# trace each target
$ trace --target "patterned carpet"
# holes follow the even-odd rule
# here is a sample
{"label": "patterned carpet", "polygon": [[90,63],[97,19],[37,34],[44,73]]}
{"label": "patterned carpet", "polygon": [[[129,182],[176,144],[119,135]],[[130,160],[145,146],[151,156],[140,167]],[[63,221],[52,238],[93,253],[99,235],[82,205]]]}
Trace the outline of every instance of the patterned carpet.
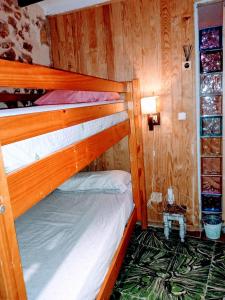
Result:
{"label": "patterned carpet", "polygon": [[164,238],[163,230],[150,227],[144,231],[137,225],[127,252],[124,263],[110,299],[131,300],[145,299],[154,300],[168,300],[172,299],[177,300],[183,299],[187,300],[210,299],[225,299],[225,244],[212,241],[204,241],[199,239],[187,237],[185,243],[180,242],[177,231],[173,231],[168,241]]}

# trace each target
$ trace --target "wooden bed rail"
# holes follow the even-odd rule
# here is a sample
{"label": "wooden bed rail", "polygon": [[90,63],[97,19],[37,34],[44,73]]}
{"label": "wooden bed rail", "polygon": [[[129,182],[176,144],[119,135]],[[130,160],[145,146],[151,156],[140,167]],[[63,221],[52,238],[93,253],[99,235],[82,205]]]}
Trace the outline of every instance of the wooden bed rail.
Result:
{"label": "wooden bed rail", "polygon": [[16,218],[22,214],[54,190],[67,179],[81,170],[113,145],[129,134],[129,121],[127,120],[74,144],[56,152],[16,172],[9,173],[7,177],[8,185],[13,213],[14,218]]}
{"label": "wooden bed rail", "polygon": [[83,75],[78,73],[52,69],[51,68],[37,65],[32,65],[13,61],[9,61],[0,59],[0,86],[7,87],[19,88],[44,89],[59,89],[72,90],[95,91],[103,91],[126,92],[126,83],[124,83],[108,80],[103,79],[91,76]]}
{"label": "wooden bed rail", "polygon": [[127,104],[123,102],[116,103],[77,108],[63,109],[45,112],[33,113],[21,115],[17,115],[8,117],[0,117],[0,140],[3,145],[22,140],[39,135],[53,131],[61,129],[99,118],[112,114],[120,112],[127,110]]}

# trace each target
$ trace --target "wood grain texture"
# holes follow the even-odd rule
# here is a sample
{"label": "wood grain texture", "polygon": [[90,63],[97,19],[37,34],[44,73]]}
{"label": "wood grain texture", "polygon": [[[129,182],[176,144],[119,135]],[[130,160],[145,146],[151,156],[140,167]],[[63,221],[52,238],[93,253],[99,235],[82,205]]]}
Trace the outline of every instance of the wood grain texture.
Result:
{"label": "wood grain texture", "polygon": [[[223,194],[222,199],[222,218],[224,221],[225,215],[225,199],[224,195],[225,191],[225,178],[224,174],[225,170],[225,140],[223,137],[223,143],[222,147],[223,155],[223,160],[222,164],[223,164],[222,168],[223,172],[222,191]],[[225,76],[223,76],[223,103],[225,103]],[[223,43],[223,71],[225,67],[225,47]],[[223,24],[225,24],[225,6],[223,6]],[[223,135],[225,132],[225,123],[224,118],[223,121]],[[222,115],[223,113],[223,118],[225,117],[225,105],[223,105],[223,110]],[[223,41],[225,41],[225,30],[223,30]]]}
{"label": "wood grain texture", "polygon": [[20,299],[27,299],[26,296],[25,286],[23,278],[19,250],[17,243],[16,235],[13,216],[6,177],[4,170],[2,156],[1,151],[0,154],[0,205],[4,205],[6,210],[4,214],[0,214],[0,299],[5,300],[11,299],[15,300]]}
{"label": "wood grain texture", "polygon": [[[121,82],[110,81],[95,77],[91,76],[85,76],[81,74],[58,70],[36,65],[32,65],[18,62],[4,60],[0,59],[0,66],[1,70],[0,79],[0,86],[23,88],[63,89],[68,90],[100,91],[105,91],[126,92],[126,84],[120,83]],[[63,52],[63,47],[59,53]],[[67,54],[62,57],[68,57]],[[62,26],[59,28],[63,28],[63,24]]]}
{"label": "wood grain texture", "polygon": [[[188,206],[188,222],[190,229],[199,226],[198,214],[197,171],[196,128],[194,78],[195,74],[194,55],[192,55],[192,69],[187,71],[182,70],[182,62],[184,61],[183,44],[194,44],[194,28],[193,0],[122,0],[120,1],[99,7],[72,13],[73,25],[77,30],[73,30],[74,46],[74,58],[72,64],[72,69],[81,72],[87,71],[89,75],[97,75],[105,78],[122,81],[129,81],[135,78],[140,79],[141,96],[159,95],[158,107],[161,114],[161,125],[156,127],[152,133],[148,129],[145,116],[142,117],[142,122],[147,200],[150,196],[152,191],[162,193],[165,200],[168,187],[172,185],[175,190],[177,202]],[[61,56],[53,52],[54,65],[61,68],[68,69],[68,65],[64,62],[66,54],[67,42],[63,42],[59,37],[59,29],[55,28],[58,17],[54,16],[49,19],[53,30],[51,36],[53,49],[60,47],[62,52]],[[107,166],[111,169],[126,151],[119,154],[120,148],[114,148],[98,161],[99,166]],[[149,222],[162,222],[162,205],[153,204],[148,211]],[[178,121],[177,114],[182,111],[187,113],[187,121]],[[130,165],[123,165],[124,169],[129,169]]]}
{"label": "wood grain texture", "polygon": [[[133,86],[131,81],[128,85],[128,92],[127,97],[128,107],[128,111],[130,122],[130,132],[129,141],[130,161],[131,169],[132,183],[133,197],[135,200],[137,204],[137,219],[140,220],[142,219],[142,199],[140,191],[140,187],[138,159],[138,148],[136,134],[135,122],[134,111],[134,102],[132,98],[133,90]],[[144,224],[145,226],[146,224],[146,217],[145,215]]]}
{"label": "wood grain texture", "polygon": [[0,138],[2,145],[7,144],[25,139],[36,136],[53,131],[61,129],[78,124],[119,112],[123,111],[127,109],[125,101],[120,103],[97,105],[89,107],[81,107],[51,111],[39,113],[34,113],[22,115],[17,115],[8,117],[4,117],[0,118]]}
{"label": "wood grain texture", "polygon": [[109,299],[112,292],[113,287],[117,279],[120,269],[122,265],[123,261],[131,236],[132,233],[137,220],[136,212],[135,208],[130,218],[126,227],[121,241],[114,256],[111,264],[103,283],[99,292],[96,298],[96,300],[104,300]]}
{"label": "wood grain texture", "polygon": [[144,163],[142,129],[141,107],[140,98],[140,84],[138,80],[133,80],[132,82],[132,86],[133,108],[133,113],[135,133],[135,137],[137,149],[136,148],[137,156],[137,164],[138,170],[137,168],[138,178],[139,188],[141,215],[142,213],[142,228],[145,229],[147,228],[147,206],[146,195],[145,178]]}
{"label": "wood grain texture", "polygon": [[8,185],[13,213],[14,218],[18,217],[38,202],[55,189],[67,179],[82,169],[114,144],[129,134],[130,127],[129,126],[129,121],[124,121],[99,133],[81,141],[56,152],[55,153],[32,164],[27,167],[11,173],[7,177]]}

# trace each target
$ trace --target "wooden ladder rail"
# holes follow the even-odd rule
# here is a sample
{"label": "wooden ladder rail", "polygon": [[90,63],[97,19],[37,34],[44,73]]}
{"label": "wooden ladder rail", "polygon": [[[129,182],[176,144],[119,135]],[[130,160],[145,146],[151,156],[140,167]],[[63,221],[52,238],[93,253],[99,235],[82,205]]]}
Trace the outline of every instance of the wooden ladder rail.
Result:
{"label": "wooden ladder rail", "polygon": [[5,208],[5,212],[0,214],[0,263],[1,261],[0,270],[0,300],[15,300],[19,299],[23,300],[27,299],[26,295],[25,282],[24,284],[23,274],[16,235],[13,215],[10,201],[10,197],[8,189],[7,178],[4,169],[1,148],[0,144],[0,204],[2,208]]}
{"label": "wooden ladder rail", "polygon": [[137,208],[137,220],[141,222],[143,230],[147,228],[147,204],[146,197],[145,176],[144,165],[143,142],[142,131],[141,108],[141,100],[140,85],[139,80],[136,79],[128,83],[127,87],[128,93],[127,92],[128,111],[130,122],[130,126],[129,147],[131,167],[131,171],[133,187],[133,194]]}

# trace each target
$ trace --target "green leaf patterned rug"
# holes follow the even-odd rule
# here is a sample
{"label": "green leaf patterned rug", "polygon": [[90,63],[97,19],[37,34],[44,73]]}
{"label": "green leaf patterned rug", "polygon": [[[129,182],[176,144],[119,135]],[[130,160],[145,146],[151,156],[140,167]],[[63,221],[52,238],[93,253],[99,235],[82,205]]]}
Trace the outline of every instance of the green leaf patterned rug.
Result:
{"label": "green leaf patterned rug", "polygon": [[204,300],[225,299],[225,244],[212,241],[205,241],[195,238],[187,237],[184,243],[181,243],[177,232],[174,230],[167,241],[164,236],[163,229],[150,227],[146,230],[142,231],[140,226],[136,225],[123,265],[112,294],[110,300],[133,300],[143,299],[150,300]]}

